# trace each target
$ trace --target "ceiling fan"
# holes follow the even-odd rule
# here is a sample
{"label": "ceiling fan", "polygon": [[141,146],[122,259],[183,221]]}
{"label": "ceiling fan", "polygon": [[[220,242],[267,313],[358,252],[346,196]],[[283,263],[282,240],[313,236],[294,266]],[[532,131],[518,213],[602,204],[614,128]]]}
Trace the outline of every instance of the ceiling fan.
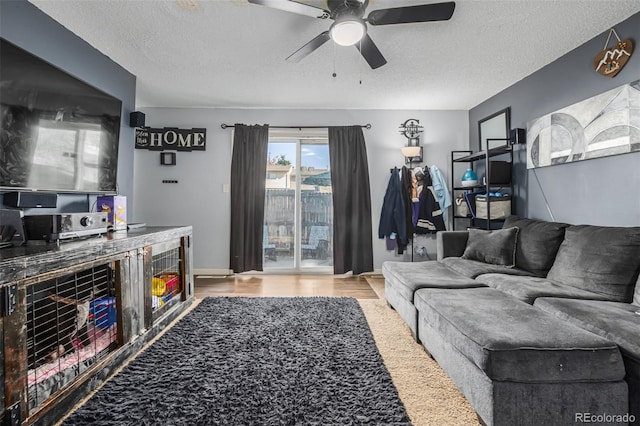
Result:
{"label": "ceiling fan", "polygon": [[335,21],[328,30],[323,32],[285,59],[292,62],[298,62],[310,54],[331,39],[337,44],[345,46],[355,45],[372,69],[378,68],[388,63],[367,32],[367,23],[371,25],[382,25],[450,20],[455,8],[455,1],[373,10],[367,17],[363,17],[370,0],[327,0],[328,10],[291,0],[247,0],[252,3],[320,19],[330,18]]}

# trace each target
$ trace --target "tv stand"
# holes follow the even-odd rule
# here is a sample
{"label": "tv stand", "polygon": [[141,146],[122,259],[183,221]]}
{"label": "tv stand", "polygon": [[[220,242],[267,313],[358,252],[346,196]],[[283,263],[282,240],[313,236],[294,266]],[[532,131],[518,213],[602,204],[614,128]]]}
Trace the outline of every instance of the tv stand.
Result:
{"label": "tv stand", "polygon": [[[103,237],[52,244],[27,245],[0,250],[0,286],[4,308],[0,329],[3,336],[3,348],[0,352],[0,372],[5,384],[0,390],[0,420],[8,424],[43,425],[54,424],[138,351],[190,305],[193,299],[192,246],[192,227],[148,227],[107,234]],[[56,315],[56,324],[70,323],[76,335],[64,334],[61,327],[47,327],[46,315]],[[87,304],[89,313],[81,325],[78,321],[75,306],[67,307],[76,304]],[[57,356],[52,357],[52,347]]]}

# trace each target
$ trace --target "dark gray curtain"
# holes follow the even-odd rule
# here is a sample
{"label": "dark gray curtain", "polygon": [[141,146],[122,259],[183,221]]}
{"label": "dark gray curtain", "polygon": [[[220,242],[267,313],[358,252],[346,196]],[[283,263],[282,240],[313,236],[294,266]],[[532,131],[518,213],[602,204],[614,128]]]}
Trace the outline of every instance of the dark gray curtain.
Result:
{"label": "dark gray curtain", "polygon": [[230,269],[237,273],[251,270],[262,271],[263,267],[263,257],[262,253],[265,193],[265,184],[268,149],[268,125],[258,126],[251,126],[236,124],[234,138],[231,171],[231,214]]}
{"label": "dark gray curtain", "polygon": [[372,234],[370,186],[366,148],[363,132],[361,126],[350,126],[346,127],[329,127],[329,148],[333,197],[333,234],[334,274],[340,274],[351,271],[355,274],[373,271]]}

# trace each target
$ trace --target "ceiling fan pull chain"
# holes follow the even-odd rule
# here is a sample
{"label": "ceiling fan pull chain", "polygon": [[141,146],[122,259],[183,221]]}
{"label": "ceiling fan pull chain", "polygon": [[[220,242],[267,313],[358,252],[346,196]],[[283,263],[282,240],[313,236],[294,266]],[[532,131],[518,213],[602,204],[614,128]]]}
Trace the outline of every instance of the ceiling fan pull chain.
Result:
{"label": "ceiling fan pull chain", "polygon": [[333,43],[333,73],[332,75],[335,79],[337,75],[336,72],[336,45],[337,44]]}
{"label": "ceiling fan pull chain", "polygon": [[[359,61],[358,60],[359,76],[359,84],[362,85],[362,63],[363,59],[361,57]],[[359,51],[362,52],[362,37],[359,41],[359,47],[360,45]]]}

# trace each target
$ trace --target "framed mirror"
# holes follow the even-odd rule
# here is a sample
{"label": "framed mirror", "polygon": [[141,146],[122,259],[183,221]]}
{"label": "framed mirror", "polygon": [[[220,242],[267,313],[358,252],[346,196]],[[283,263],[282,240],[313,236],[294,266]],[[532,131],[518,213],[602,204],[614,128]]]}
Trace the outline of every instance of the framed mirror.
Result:
{"label": "framed mirror", "polygon": [[[510,106],[483,119],[478,122],[479,130],[479,147],[480,151],[506,145],[508,145],[508,141],[510,128]],[[491,139],[504,139],[502,140],[489,140]]]}

